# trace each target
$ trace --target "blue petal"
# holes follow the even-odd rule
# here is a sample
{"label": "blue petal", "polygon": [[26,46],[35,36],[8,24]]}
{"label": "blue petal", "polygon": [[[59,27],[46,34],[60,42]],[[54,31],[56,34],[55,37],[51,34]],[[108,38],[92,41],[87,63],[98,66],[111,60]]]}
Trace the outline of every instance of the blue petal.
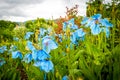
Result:
{"label": "blue petal", "polygon": [[94,35],[96,35],[100,33],[101,31],[101,30],[98,24],[94,24],[91,28],[91,33]]}
{"label": "blue petal", "polygon": [[54,69],[52,68],[54,67],[52,62],[49,60],[41,60],[36,62],[35,61],[34,66],[41,68],[39,69],[42,70],[48,73],[49,72]]}
{"label": "blue petal", "polygon": [[25,60],[25,63],[30,63],[32,60],[32,54],[26,54],[23,59],[24,62]]}
{"label": "blue petal", "polygon": [[71,42],[74,44],[76,44],[77,33],[76,35],[75,31],[74,34],[73,32],[70,38]]}
{"label": "blue petal", "polygon": [[78,26],[74,24],[74,18],[73,18],[68,21],[63,23],[63,31],[66,31],[67,27],[70,27],[72,29],[77,29],[78,27]]}
{"label": "blue petal", "polygon": [[61,79],[64,80],[69,80],[68,76],[65,76]]}
{"label": "blue petal", "polygon": [[49,36],[45,36],[42,40],[42,46],[43,50],[47,52],[47,53],[51,53],[49,52],[53,49],[56,49],[58,47],[56,43],[52,40],[51,39]]}
{"label": "blue petal", "polygon": [[22,58],[22,53],[18,51],[14,51],[16,52],[12,52],[12,58],[15,59],[19,57],[21,60]]}
{"label": "blue petal", "polygon": [[42,62],[41,60],[40,69],[48,73],[49,72],[54,69],[52,68],[54,67],[52,62],[48,60],[43,60]]}
{"label": "blue petal", "polygon": [[88,22],[89,18],[86,17],[82,20],[81,24],[86,24]]}
{"label": "blue petal", "polygon": [[42,40],[51,39],[51,37],[47,35],[43,37]]}
{"label": "blue petal", "polygon": [[33,65],[37,67],[40,67],[41,65],[41,61],[38,61],[33,64]]}
{"label": "blue petal", "polygon": [[32,53],[32,57],[36,62],[38,58],[36,57],[38,57],[37,54],[37,50],[33,50]]}
{"label": "blue petal", "polygon": [[78,29],[78,26],[76,25],[72,25],[74,26],[71,26],[72,31],[73,30]]}
{"label": "blue petal", "polygon": [[97,20],[101,18],[103,16],[100,14],[96,14],[92,16],[92,19]]}
{"label": "blue petal", "polygon": [[42,60],[46,59],[50,57],[49,54],[48,54],[44,51],[42,50],[38,50],[40,51],[37,51],[38,60]]}
{"label": "blue petal", "polygon": [[1,47],[0,48],[0,53],[5,53],[3,52],[7,51],[7,46],[3,46]]}
{"label": "blue petal", "polygon": [[67,27],[68,24],[65,22],[63,24],[63,31],[66,31]]}
{"label": "blue petal", "polygon": [[25,39],[29,39],[32,34],[35,34],[32,32],[27,32],[25,36]]}
{"label": "blue petal", "polygon": [[43,28],[40,28],[40,32],[39,37],[40,37],[45,35],[46,34],[44,33],[48,31]]}
{"label": "blue petal", "polygon": [[79,29],[74,32],[76,32],[78,37],[82,37],[86,34],[85,33],[82,28]]}
{"label": "blue petal", "polygon": [[20,52],[18,52],[18,56],[21,60],[22,58],[22,53]]}
{"label": "blue petal", "polygon": [[109,22],[107,19],[101,19],[100,22],[102,25],[103,26],[107,27],[111,27],[114,26],[110,23]]}
{"label": "blue petal", "polygon": [[105,34],[106,32],[106,37],[108,38],[110,34],[110,32],[108,28],[104,28],[106,29],[105,32],[106,30]]}
{"label": "blue petal", "polygon": [[12,52],[12,58],[17,58],[18,57],[17,52]]}
{"label": "blue petal", "polygon": [[27,46],[31,51],[35,50],[35,47],[33,46],[31,41],[27,41]]}
{"label": "blue petal", "polygon": [[85,26],[86,27],[90,27],[95,24],[95,20],[90,20],[90,18]]}
{"label": "blue petal", "polygon": [[105,28],[101,28],[103,33],[104,31],[106,34],[107,39],[108,38],[110,34],[110,32],[108,28],[107,27]]}
{"label": "blue petal", "polygon": [[74,18],[70,19],[67,23],[72,26],[74,25]]}
{"label": "blue petal", "polygon": [[58,45],[52,40],[51,40],[47,43],[50,45],[47,45],[51,48],[49,49],[54,49],[58,48]]}

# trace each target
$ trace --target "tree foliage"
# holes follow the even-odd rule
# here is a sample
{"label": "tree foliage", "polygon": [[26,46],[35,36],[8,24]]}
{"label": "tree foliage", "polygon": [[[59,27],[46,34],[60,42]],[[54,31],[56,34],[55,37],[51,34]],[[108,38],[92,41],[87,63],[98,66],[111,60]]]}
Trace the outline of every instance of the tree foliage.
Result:
{"label": "tree foliage", "polygon": [[12,38],[12,30],[15,28],[16,24],[15,22],[8,21],[0,20],[0,43],[1,41],[12,40],[13,36]]}

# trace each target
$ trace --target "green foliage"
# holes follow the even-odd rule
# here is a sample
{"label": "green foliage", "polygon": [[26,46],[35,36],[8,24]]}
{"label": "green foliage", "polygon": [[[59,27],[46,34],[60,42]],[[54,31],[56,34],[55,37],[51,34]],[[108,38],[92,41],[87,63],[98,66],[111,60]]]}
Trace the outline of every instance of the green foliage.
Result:
{"label": "green foliage", "polygon": [[0,20],[0,43],[3,41],[12,41],[13,37],[12,34],[12,30],[15,28],[16,24],[15,22],[8,21]]}
{"label": "green foliage", "polygon": [[26,21],[25,24],[26,28],[30,28],[30,30],[33,26],[34,28],[33,23],[32,21]]}
{"label": "green foliage", "polygon": [[9,30],[13,30],[16,25],[16,23],[14,22],[8,21],[0,20],[0,29],[6,30],[4,29],[8,28]]}
{"label": "green foliage", "polygon": [[[1,66],[0,69],[0,80],[21,80],[20,74],[21,76],[21,72],[20,68],[22,68],[21,63],[18,63],[21,61],[17,59],[14,61],[12,60],[9,55],[6,54],[5,57],[7,55],[6,61],[6,65]],[[16,62],[17,62],[17,63],[16,64]]]}
{"label": "green foliage", "polygon": [[19,38],[20,39],[24,39],[24,36],[27,31],[28,30],[24,27],[18,27],[13,30],[13,34],[14,36]]}
{"label": "green foliage", "polygon": [[37,18],[36,20],[28,21],[25,22],[25,26],[28,30],[29,28],[29,31],[36,31],[34,30],[41,28],[39,27],[43,28],[47,28],[46,29],[52,26],[52,27],[56,28],[57,26],[57,24],[52,20],[46,20],[42,18]]}
{"label": "green foliage", "polygon": [[[111,36],[109,40],[107,40],[107,43],[101,45],[104,45],[104,50],[105,50],[110,54],[107,57],[109,58],[105,58],[104,63],[105,61],[105,65],[103,66],[102,73],[103,74],[102,77],[103,78],[106,80],[118,80],[120,79],[118,75],[120,74],[120,70],[119,69],[120,65],[118,61],[119,61],[118,55],[119,56],[120,54],[118,53],[120,46],[119,47],[120,39],[120,28],[119,24],[120,26],[119,20],[120,22],[120,12],[119,8],[120,4],[119,0],[111,0],[113,1],[109,4],[110,3],[106,4],[97,4],[97,0],[95,1],[90,2],[92,3],[88,3],[87,11],[87,15],[90,16],[93,14],[98,13],[100,13],[104,16],[102,17],[106,17],[110,19],[114,26],[113,25],[113,29],[111,29]],[[104,41],[101,42],[104,43]],[[95,10],[97,11],[94,11]]]}

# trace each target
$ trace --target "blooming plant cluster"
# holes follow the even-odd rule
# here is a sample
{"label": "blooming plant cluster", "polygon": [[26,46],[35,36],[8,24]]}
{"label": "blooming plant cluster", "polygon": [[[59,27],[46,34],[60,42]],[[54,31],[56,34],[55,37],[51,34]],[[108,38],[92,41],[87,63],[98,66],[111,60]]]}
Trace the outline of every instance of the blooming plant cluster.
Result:
{"label": "blooming plant cluster", "polygon": [[[65,67],[65,69],[69,69],[72,70],[72,68],[70,67],[69,61],[73,62],[72,61],[70,57],[74,57],[75,56],[79,54],[76,54],[80,52],[79,49],[80,46],[83,46],[83,48],[88,49],[90,53],[92,53],[88,48],[88,46],[86,45],[81,45],[81,43],[84,43],[86,40],[86,35],[90,35],[90,33],[94,35],[98,35],[103,32],[105,32],[107,38],[109,37],[110,33],[110,32],[109,28],[113,26],[105,17],[105,19],[101,19],[102,15],[100,14],[95,14],[95,15],[89,18],[87,17],[85,17],[81,23],[83,27],[79,28],[74,22],[74,18],[70,19],[70,20],[63,23],[63,29],[62,33],[58,34],[55,33],[53,28],[51,27],[50,27],[47,29],[43,28],[39,28],[38,33],[28,31],[24,36],[24,39],[14,38],[13,40],[16,42],[23,43],[20,41],[25,41],[25,47],[23,51],[19,50],[20,48],[16,46],[18,45],[13,44],[9,47],[10,46],[1,46],[0,49],[0,55],[7,53],[12,55],[12,59],[18,59],[18,58],[22,61],[20,62],[24,62],[29,65],[29,64],[33,64],[32,65],[39,68],[39,70],[44,72],[45,74],[46,75],[46,73],[52,72],[59,76],[60,74],[57,71],[58,68],[55,68],[58,66],[54,65],[58,63],[63,59],[63,63],[59,63],[63,65],[64,65],[63,68],[61,66],[61,71]],[[68,73],[64,73],[64,75],[62,74],[63,79],[60,75],[60,80],[61,79],[64,80],[69,80],[70,77],[69,77]],[[6,62],[4,58],[2,57],[0,57],[0,67],[2,67]],[[76,59],[76,56],[75,59],[76,60],[74,64],[75,66],[76,64],[80,70],[84,68],[77,65],[78,63],[79,60],[78,55]],[[54,56],[58,54],[56,53],[60,54],[63,53],[64,54],[62,57],[60,56],[61,59],[57,60]],[[74,68],[77,68],[72,71],[65,71],[71,73],[78,72],[77,67]],[[86,32],[85,30],[86,28],[90,28],[90,32]],[[64,57],[66,57],[66,61],[69,63],[63,64],[64,62]],[[73,51],[74,55],[70,56],[70,52],[71,54],[73,49]],[[98,58],[100,56],[97,56],[97,60]],[[35,42],[35,38],[37,38],[36,40]],[[46,76],[44,77],[46,80]],[[82,62],[79,63],[82,64]],[[65,74],[67,76],[64,76]],[[54,62],[53,60],[54,57]],[[61,53],[60,52],[61,49]],[[95,55],[94,57],[96,57]],[[64,48],[61,48],[62,47]],[[57,72],[54,72],[55,71]]]}
{"label": "blooming plant cluster", "polygon": [[105,32],[106,33],[106,37],[109,37],[110,31],[109,32],[109,27],[110,27],[114,26],[110,23],[109,22],[105,17],[105,19],[101,19],[102,15],[101,14],[97,14],[89,18],[87,17],[83,18],[85,19],[80,23],[86,26],[84,27],[90,27],[91,31],[91,32],[93,35],[97,35],[101,32]]}

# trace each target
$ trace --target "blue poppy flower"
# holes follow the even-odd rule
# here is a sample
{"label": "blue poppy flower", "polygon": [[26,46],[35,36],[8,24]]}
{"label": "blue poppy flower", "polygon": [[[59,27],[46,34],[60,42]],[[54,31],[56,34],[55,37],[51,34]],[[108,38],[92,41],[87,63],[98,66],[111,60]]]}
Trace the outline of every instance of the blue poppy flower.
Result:
{"label": "blue poppy flower", "polygon": [[38,57],[37,54],[37,50],[35,49],[33,50],[32,51],[32,57],[36,62],[38,58],[36,57]]}
{"label": "blue poppy flower", "polygon": [[90,27],[88,26],[92,27],[101,17],[101,14],[97,14],[91,17],[90,18],[86,17],[81,21],[81,24],[84,24],[82,25],[86,24],[85,27]]}
{"label": "blue poppy flower", "polygon": [[5,58],[0,58],[0,67],[4,64],[7,62],[3,59]]}
{"label": "blue poppy flower", "polygon": [[16,52],[12,52],[12,58],[14,59],[18,58],[22,59],[22,53],[19,51],[14,51]]}
{"label": "blue poppy flower", "polygon": [[63,23],[63,31],[66,31],[67,28],[69,27],[69,28],[74,25],[74,18],[73,18],[68,21]]}
{"label": "blue poppy flower", "polygon": [[26,41],[28,39],[29,39],[32,34],[35,34],[32,32],[27,32],[25,36]]}
{"label": "blue poppy flower", "polygon": [[84,40],[84,37],[86,33],[84,32],[82,28],[79,29],[72,33],[71,37],[70,38],[73,44],[77,44],[77,41],[80,40]]}
{"label": "blue poppy flower", "polygon": [[26,54],[23,59],[24,62],[25,60],[25,63],[30,63],[32,60],[32,54]]}
{"label": "blue poppy flower", "polygon": [[97,14],[95,15],[90,18],[85,17],[81,23],[82,24],[87,24],[85,25],[86,27],[90,26],[91,27],[95,25],[93,24],[98,24],[99,21],[101,17],[101,14]]}
{"label": "blue poppy flower", "polygon": [[7,46],[3,46],[1,47],[0,48],[0,53],[5,53],[3,52],[7,51]]}
{"label": "blue poppy flower", "polygon": [[77,42],[77,40],[76,40],[78,35],[77,35],[76,31],[75,33],[74,31],[70,37],[71,42],[74,44],[78,43]]}
{"label": "blue poppy flower", "polygon": [[38,50],[37,53],[38,60],[44,60],[50,57],[48,53],[47,53],[43,50]]}
{"label": "blue poppy flower", "polygon": [[68,21],[63,23],[63,31],[66,31],[68,27],[69,28],[72,30],[78,29],[78,27],[79,26],[75,25],[74,20],[74,18],[73,18]]}
{"label": "blue poppy flower", "polygon": [[69,80],[68,76],[63,76],[62,80]]}
{"label": "blue poppy flower", "polygon": [[28,49],[32,51],[36,49],[35,48],[33,45],[31,41],[27,41],[27,47],[30,48]]}
{"label": "blue poppy flower", "polygon": [[86,33],[84,32],[82,28],[79,29],[74,32],[76,33],[78,37],[84,37]]}
{"label": "blue poppy flower", "polygon": [[42,60],[35,62],[34,65],[35,66],[40,68],[40,70],[45,71],[47,73],[51,71],[51,69],[52,71],[54,67],[52,62],[49,60]]}
{"label": "blue poppy flower", "polygon": [[44,38],[43,36],[42,42],[42,46],[43,50],[47,52],[47,53],[51,53],[49,52],[53,49],[56,49],[58,47],[56,43],[52,40],[51,39],[49,36],[45,36]]}
{"label": "blue poppy flower", "polygon": [[47,31],[46,29],[42,28],[40,28],[40,32],[39,37],[40,37],[44,36]]}
{"label": "blue poppy flower", "polygon": [[[83,24],[87,24],[84,26],[89,27],[90,27],[91,31],[92,34],[95,35],[99,34],[101,31],[105,31],[106,33],[107,38],[109,35],[109,31],[108,27],[112,27],[113,25],[110,23],[109,22],[107,19],[101,19],[102,14],[101,16],[101,14],[97,14],[93,16],[89,19],[90,18],[86,18],[80,23]],[[106,30],[101,30],[103,29],[99,26],[104,26],[102,27]]]}
{"label": "blue poppy flower", "polygon": [[101,17],[101,14],[97,14],[93,16],[92,15],[92,19],[93,19],[90,24],[87,24],[90,26],[91,32],[93,35],[96,35],[100,33],[101,31],[99,21]]}
{"label": "blue poppy flower", "polygon": [[49,58],[51,56],[43,50],[35,50],[33,51],[32,52],[32,57],[35,61],[39,60],[43,60]]}
{"label": "blue poppy flower", "polygon": [[79,26],[75,25],[74,20],[74,18],[70,19],[67,23],[69,24],[67,25],[71,27],[69,28],[72,30],[78,29],[78,27]]}

